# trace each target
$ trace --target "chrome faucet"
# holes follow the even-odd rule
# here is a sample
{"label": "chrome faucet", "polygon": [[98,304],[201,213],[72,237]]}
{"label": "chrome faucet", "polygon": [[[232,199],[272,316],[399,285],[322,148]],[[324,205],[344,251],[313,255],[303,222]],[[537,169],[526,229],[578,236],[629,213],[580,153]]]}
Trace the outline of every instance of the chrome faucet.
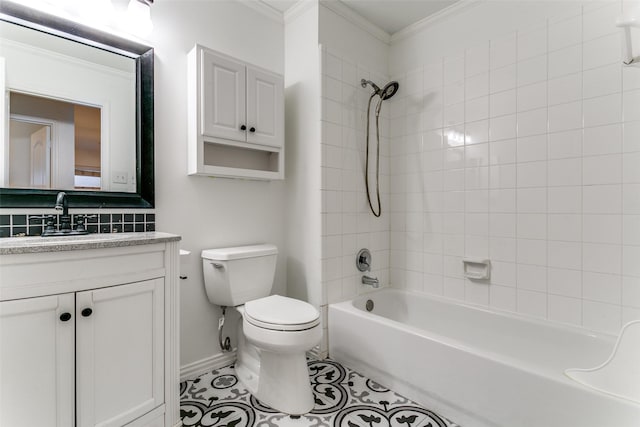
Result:
{"label": "chrome faucet", "polygon": [[368,285],[374,287],[372,288],[377,288],[380,286],[379,281],[377,277],[371,277],[366,275],[362,275],[362,284]]}

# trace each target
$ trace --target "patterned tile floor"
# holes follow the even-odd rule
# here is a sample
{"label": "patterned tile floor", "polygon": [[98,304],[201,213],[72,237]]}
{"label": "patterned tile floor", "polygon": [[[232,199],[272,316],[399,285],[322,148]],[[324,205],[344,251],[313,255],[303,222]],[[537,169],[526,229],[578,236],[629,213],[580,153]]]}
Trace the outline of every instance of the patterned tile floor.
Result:
{"label": "patterned tile floor", "polygon": [[315,397],[315,407],[311,413],[296,417],[280,413],[262,404],[250,394],[238,380],[232,366],[227,367],[204,374],[194,380],[189,380],[181,383],[181,416],[184,426],[271,427],[322,427],[327,426],[348,427],[459,427],[458,425],[434,413],[329,359],[322,361],[310,360],[308,363],[311,381]]}

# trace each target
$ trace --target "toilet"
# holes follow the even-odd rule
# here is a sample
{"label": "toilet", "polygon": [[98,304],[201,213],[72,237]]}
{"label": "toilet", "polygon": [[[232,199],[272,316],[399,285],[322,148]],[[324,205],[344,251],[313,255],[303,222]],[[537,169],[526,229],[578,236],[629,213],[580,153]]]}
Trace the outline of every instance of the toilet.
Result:
{"label": "toilet", "polygon": [[201,254],[206,292],[210,302],[216,305],[235,308],[243,317],[238,326],[238,344],[235,368],[238,378],[259,401],[283,413],[297,415],[308,413],[313,409],[314,401],[310,383],[305,353],[319,343],[322,334],[318,309],[303,301],[277,295],[270,295],[274,277],[278,251],[276,246],[269,244],[203,250]]}

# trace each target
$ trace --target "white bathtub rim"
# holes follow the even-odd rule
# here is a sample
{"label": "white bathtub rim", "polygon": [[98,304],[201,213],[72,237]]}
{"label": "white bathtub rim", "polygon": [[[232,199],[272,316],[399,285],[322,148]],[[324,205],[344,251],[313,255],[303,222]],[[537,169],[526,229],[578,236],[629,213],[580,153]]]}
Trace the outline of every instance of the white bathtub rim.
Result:
{"label": "white bathtub rim", "polygon": [[[525,372],[567,385],[573,388],[599,393],[600,391],[569,378],[565,373],[565,369],[552,370],[546,369],[541,369],[540,365],[531,364],[516,358],[506,356],[500,353],[490,351],[467,345],[455,339],[410,325],[373,313],[362,310],[353,305],[353,300],[363,298],[368,295],[360,295],[350,300],[329,304],[329,310],[334,309],[350,312],[359,317],[369,319],[377,324],[390,326],[396,329],[400,329],[430,340],[438,342],[453,349],[488,359]],[[514,318],[519,320],[532,321],[543,326],[549,326],[578,333],[584,336],[607,339],[613,343],[613,337],[607,334],[598,335],[570,325],[558,324],[549,324],[542,320],[507,312],[496,313],[480,306],[464,303],[444,297],[427,295],[406,290],[390,288],[382,288],[373,293],[399,292],[438,300],[445,303],[450,303],[467,308],[476,309],[492,314]],[[603,392],[603,398],[614,399],[619,397]],[[625,399],[624,401],[640,407],[638,403]]]}
{"label": "white bathtub rim", "polygon": [[[489,308],[483,305],[464,301],[440,295],[424,293],[400,288],[386,286],[356,296],[348,300],[330,304],[328,306],[352,306],[356,309],[360,310],[352,304],[354,300],[364,299],[370,295],[386,293],[405,293],[419,298],[421,297],[461,307],[468,308],[486,313],[490,315],[496,315],[535,324],[539,326],[550,327],[563,330],[577,334],[582,336],[610,341],[612,346],[617,339],[618,334],[612,334],[600,331],[592,330],[579,326],[543,319],[542,318],[500,309]],[[388,319],[399,324],[403,323]]]}

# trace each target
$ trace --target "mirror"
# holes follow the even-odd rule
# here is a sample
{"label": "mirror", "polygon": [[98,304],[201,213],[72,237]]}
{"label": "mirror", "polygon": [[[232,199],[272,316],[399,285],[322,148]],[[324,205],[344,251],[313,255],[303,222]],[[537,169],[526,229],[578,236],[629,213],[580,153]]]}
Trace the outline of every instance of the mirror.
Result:
{"label": "mirror", "polygon": [[154,200],[153,157],[153,49],[147,46],[9,2],[0,2],[0,88],[5,95],[0,101],[0,190],[0,207],[51,207],[58,191],[65,190],[71,207],[109,207],[152,208]]}

